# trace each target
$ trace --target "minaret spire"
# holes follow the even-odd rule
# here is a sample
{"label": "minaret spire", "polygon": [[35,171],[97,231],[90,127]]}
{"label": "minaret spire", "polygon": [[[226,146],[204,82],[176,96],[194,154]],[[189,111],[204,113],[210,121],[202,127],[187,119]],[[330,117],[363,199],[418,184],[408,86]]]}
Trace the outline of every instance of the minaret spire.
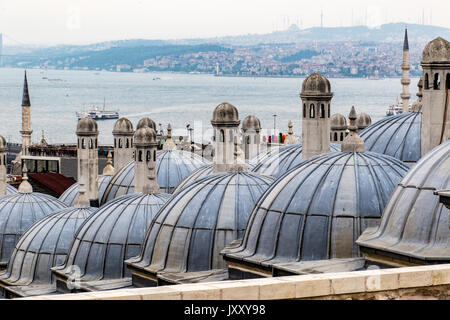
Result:
{"label": "minaret spire", "polygon": [[357,114],[353,105],[349,114],[349,123],[348,127],[349,133],[345,138],[341,146],[341,152],[364,152],[365,149],[364,142],[358,134],[357,131],[358,128],[356,124]]}
{"label": "minaret spire", "polygon": [[22,106],[31,106],[30,101],[30,99],[28,89],[27,74],[25,69],[24,82],[23,89]]}
{"label": "minaret spire", "polygon": [[401,66],[402,70],[402,77],[401,81],[402,87],[402,92],[400,96],[402,99],[402,108],[404,113],[409,111],[409,101],[410,97],[409,88],[410,83],[409,74],[410,67],[409,60],[409,43],[408,38],[407,27],[405,24],[405,31],[403,47],[403,62]]}
{"label": "minaret spire", "polygon": [[28,148],[31,144],[31,136],[32,132],[31,127],[31,114],[30,107],[31,107],[28,89],[27,75],[25,70],[24,82],[22,102],[22,129],[20,132],[22,136],[22,155],[26,155],[28,152]]}

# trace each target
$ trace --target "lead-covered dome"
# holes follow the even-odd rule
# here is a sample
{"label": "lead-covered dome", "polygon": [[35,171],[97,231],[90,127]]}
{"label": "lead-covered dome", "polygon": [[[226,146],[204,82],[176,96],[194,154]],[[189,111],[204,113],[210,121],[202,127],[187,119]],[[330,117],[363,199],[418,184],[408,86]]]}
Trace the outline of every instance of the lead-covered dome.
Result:
{"label": "lead-covered dome", "polygon": [[365,150],[384,154],[392,156],[404,162],[417,162],[421,156],[421,131],[422,113],[418,112],[409,112],[386,117],[376,122],[359,132],[360,137],[364,140],[365,146]]}
{"label": "lead-covered dome", "polygon": [[141,255],[126,262],[134,269],[142,269],[146,272],[155,273],[160,271],[175,272],[187,272],[204,271],[212,269],[219,269],[224,267],[223,258],[218,254],[227,244],[234,240],[242,237],[250,212],[260,196],[269,186],[273,182],[273,178],[252,173],[244,172],[219,173],[208,176],[189,185],[175,194],[160,211],[148,231]]}
{"label": "lead-covered dome", "polygon": [[262,195],[252,212],[241,245],[234,248],[227,248],[224,252],[228,258],[255,264],[270,266],[271,263],[330,259],[335,258],[348,258],[360,256],[355,241],[364,229],[378,224],[384,207],[396,185],[403,177],[409,169],[402,162],[392,157],[370,152],[333,152],[312,157],[282,176]]}
{"label": "lead-covered dome", "polygon": [[213,113],[213,117],[211,121],[212,125],[229,125],[238,126],[240,122],[237,108],[231,104],[226,102],[220,104],[214,109]]}
{"label": "lead-covered dome", "polygon": [[302,86],[302,90],[301,94],[304,95],[328,94],[331,94],[331,86],[329,80],[324,76],[318,73],[314,73],[310,75],[303,81]]}
{"label": "lead-covered dome", "polygon": [[118,119],[115,123],[112,133],[114,134],[112,135],[132,135],[134,132],[132,122],[128,119],[123,117],[123,118]]}
{"label": "lead-covered dome", "polygon": [[330,119],[330,126],[331,130],[346,130],[347,128],[347,122],[345,116],[341,115],[343,114],[335,113],[337,114],[333,114]]}
{"label": "lead-covered dome", "polygon": [[356,125],[358,128],[358,130],[360,130],[364,129],[370,125],[371,125],[372,121],[370,116],[367,114],[363,112],[362,112],[358,114],[356,121]]}
{"label": "lead-covered dome", "polygon": [[140,129],[144,127],[148,127],[154,129],[156,132],[156,126],[155,122],[151,119],[147,117],[146,117],[139,120],[137,125],[136,130]]}
{"label": "lead-covered dome", "polygon": [[76,232],[80,226],[92,213],[96,211],[96,208],[77,208],[69,207],[53,213],[39,220],[35,223],[25,232],[16,245],[8,263],[8,268],[4,273],[0,274],[0,284],[8,286],[23,286],[49,284],[54,282],[51,271],[51,267],[61,265],[65,261],[67,254]]}
{"label": "lead-covered dome", "polygon": [[[298,165],[302,162],[302,144],[298,142],[298,144],[281,147],[278,151],[275,150],[260,159],[251,171],[266,175],[269,175],[277,178]],[[340,151],[341,146],[337,144],[330,144],[330,151]],[[251,163],[255,163],[254,161]]]}
{"label": "lead-covered dome", "polygon": [[124,265],[124,260],[139,254],[147,229],[162,205],[171,197],[167,194],[147,194],[135,193],[120,197],[106,204],[100,208],[86,220],[75,235],[75,239],[70,248],[66,262],[62,266],[53,268],[57,274],[67,278],[72,270],[73,266],[77,266],[80,271],[79,280],[83,282],[113,279],[118,279],[130,276],[129,272]]}
{"label": "lead-covered dome", "polygon": [[[168,193],[172,193],[182,180],[191,174],[195,170],[211,163],[200,156],[189,152],[174,150],[157,151],[157,182],[162,192]],[[109,201],[122,195],[132,193],[134,192],[134,160],[125,166],[115,174],[109,183],[101,200],[101,204],[104,204]]]}
{"label": "lead-covered dome", "polygon": [[[64,191],[64,192],[59,198],[59,200],[69,206],[74,206],[76,200],[78,196],[78,183],[74,183],[74,184]],[[112,177],[111,175],[99,175],[98,178],[98,199],[102,199],[104,193]]]}
{"label": "lead-covered dome", "polygon": [[378,229],[366,230],[357,241],[362,251],[369,252],[391,257],[395,256],[403,260],[419,260],[424,261],[446,263],[450,260],[449,233],[449,223],[450,211],[439,200],[439,196],[435,195],[434,190],[450,189],[450,140],[428,152],[408,173],[395,189],[385,209]]}
{"label": "lead-covered dome", "polygon": [[423,51],[422,59],[422,63],[433,63],[450,62],[450,43],[446,40],[441,37],[438,37],[427,44]]}
{"label": "lead-covered dome", "polygon": [[136,146],[147,146],[151,144],[156,144],[156,133],[154,129],[147,126],[144,126],[136,130],[133,137],[133,144]]}
{"label": "lead-covered dome", "polygon": [[259,132],[261,129],[261,125],[260,120],[256,117],[252,115],[248,115],[250,116],[245,117],[243,121],[242,122],[242,129],[244,132],[250,130]]}
{"label": "lead-covered dome", "polygon": [[53,197],[45,194],[37,193],[16,193],[0,197],[0,268],[6,266],[12,252],[19,239],[33,223],[56,211],[67,207],[66,205]]}
{"label": "lead-covered dome", "polygon": [[6,189],[7,195],[11,194],[15,194],[18,193],[18,190],[14,187],[8,184],[7,183]]}
{"label": "lead-covered dome", "polygon": [[79,135],[86,135],[97,134],[98,132],[98,126],[96,122],[96,121],[89,117],[85,117],[78,121],[77,125],[76,134]]}

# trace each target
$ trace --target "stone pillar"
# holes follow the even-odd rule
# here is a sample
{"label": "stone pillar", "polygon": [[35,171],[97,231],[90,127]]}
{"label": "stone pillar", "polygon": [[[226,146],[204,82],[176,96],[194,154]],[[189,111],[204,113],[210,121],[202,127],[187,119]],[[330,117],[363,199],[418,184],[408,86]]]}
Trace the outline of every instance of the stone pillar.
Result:
{"label": "stone pillar", "polygon": [[27,76],[26,71],[25,71],[23,91],[22,106],[22,129],[20,132],[22,136],[22,155],[27,155],[29,146],[31,146],[31,136],[33,131],[31,129],[31,106],[28,89]]}
{"label": "stone pillar", "polygon": [[261,128],[260,121],[257,117],[250,115],[243,120],[242,125],[243,137],[244,155],[246,160],[251,159],[259,154],[260,150],[260,132]]}
{"label": "stone pillar", "polygon": [[302,159],[306,160],[316,155],[329,152],[330,150],[330,106],[333,95],[330,84],[327,78],[317,73],[314,73],[305,79],[302,86],[302,91],[300,95],[302,102]]}
{"label": "stone pillar", "polygon": [[131,161],[133,160],[133,154],[134,150],[133,143],[133,138],[134,132],[132,123],[126,118],[122,118],[117,120],[114,126],[113,132],[114,142],[114,168],[117,172]]}
{"label": "stone pillar", "polygon": [[151,194],[158,193],[161,191],[157,182],[157,175],[156,171],[157,163],[157,153],[156,151],[157,147],[156,134],[155,129],[145,126],[135,131],[134,137],[135,157],[135,192]]}
{"label": "stone pillar", "polygon": [[7,160],[7,144],[6,139],[2,136],[0,134],[0,196],[2,196],[6,195],[7,191],[7,174],[6,170]]}

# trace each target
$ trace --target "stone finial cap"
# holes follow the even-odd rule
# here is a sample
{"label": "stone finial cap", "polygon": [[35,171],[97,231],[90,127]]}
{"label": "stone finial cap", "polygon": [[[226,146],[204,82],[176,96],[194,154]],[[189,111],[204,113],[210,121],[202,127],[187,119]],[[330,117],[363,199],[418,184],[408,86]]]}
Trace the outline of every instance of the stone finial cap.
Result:
{"label": "stone finial cap", "polygon": [[28,182],[27,169],[25,162],[22,169],[22,181],[20,185],[19,184],[18,192],[23,194],[32,193],[33,191],[32,185]]}
{"label": "stone finial cap", "polygon": [[318,95],[320,96],[324,95],[328,96],[332,95],[331,90],[331,86],[329,80],[324,76],[318,73],[313,73],[304,80],[302,86],[301,96],[314,96]]}
{"label": "stone finial cap", "polygon": [[259,132],[261,129],[261,125],[260,120],[256,117],[252,115],[250,115],[245,118],[244,119],[242,123],[242,129],[244,132],[248,130],[253,130]]}
{"label": "stone finial cap", "polygon": [[90,206],[90,202],[88,197],[86,193],[86,187],[84,184],[80,184],[78,187],[78,195],[76,201],[75,199],[74,207],[77,208],[89,208]]}
{"label": "stone finial cap", "polygon": [[103,170],[102,174],[105,175],[111,176],[114,175],[115,171],[115,170],[112,164],[112,156],[111,151],[109,151],[107,157],[107,164]]}
{"label": "stone finial cap", "polygon": [[155,146],[157,145],[156,138],[156,132],[154,129],[147,126],[143,126],[134,133],[133,142],[135,146],[143,146],[141,147],[150,146]]}
{"label": "stone finial cap", "polygon": [[345,130],[347,127],[347,122],[346,117],[339,113],[335,113],[337,114],[333,114],[330,119],[330,126],[331,130]]}
{"label": "stone finial cap", "polygon": [[134,132],[133,126],[132,122],[128,119],[123,117],[123,118],[118,119],[115,123],[112,133],[115,134],[121,134],[132,135]]}
{"label": "stone finial cap", "polygon": [[176,145],[172,139],[172,135],[171,132],[172,130],[171,125],[169,122],[167,129],[167,138],[164,144],[163,145],[163,150],[175,150],[177,149]]}
{"label": "stone finial cap", "polygon": [[79,135],[97,135],[98,133],[98,127],[97,122],[93,119],[89,117],[85,117],[81,119],[80,119],[77,124],[76,134]]}
{"label": "stone finial cap", "polygon": [[357,133],[358,128],[356,124],[357,115],[354,106],[352,106],[349,116],[350,123],[348,127],[349,128],[350,132],[346,137],[342,143],[341,150],[343,152],[364,152],[365,150],[364,146],[364,142],[361,138]]}
{"label": "stone finial cap", "polygon": [[140,119],[137,125],[136,130],[141,129],[143,127],[149,127],[155,130],[156,133],[156,123],[151,119],[147,117],[143,117],[145,118]]}
{"label": "stone finial cap", "polygon": [[423,51],[422,63],[444,63],[442,62],[450,63],[450,43],[446,40],[440,37],[438,37],[427,44]]}
{"label": "stone finial cap", "polygon": [[294,137],[293,132],[293,122],[290,120],[288,124],[288,136],[286,137],[284,141],[284,145],[290,145],[297,144],[298,142],[296,138]]}
{"label": "stone finial cap", "polygon": [[237,127],[240,123],[238,111],[236,107],[229,103],[225,102],[220,104],[214,109],[213,113],[213,117],[211,121],[212,126],[213,125],[219,125],[232,126]]}
{"label": "stone finial cap", "polygon": [[359,113],[356,120],[356,124],[358,128],[359,129],[363,129],[367,127],[372,124],[371,118],[369,115],[363,112]]}

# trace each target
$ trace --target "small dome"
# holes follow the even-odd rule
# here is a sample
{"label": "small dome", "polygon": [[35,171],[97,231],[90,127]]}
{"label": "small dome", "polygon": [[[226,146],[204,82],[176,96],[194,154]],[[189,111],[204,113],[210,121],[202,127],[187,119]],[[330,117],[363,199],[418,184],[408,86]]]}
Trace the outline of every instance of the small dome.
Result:
{"label": "small dome", "polygon": [[[75,205],[75,202],[78,196],[78,183],[74,183],[74,184],[64,191],[64,192],[59,198],[60,201],[71,207]],[[108,184],[112,177],[113,176],[107,175],[99,175],[98,178],[98,198],[101,200]]]}
{"label": "small dome", "polygon": [[76,232],[80,226],[91,214],[97,210],[96,208],[79,209],[75,208],[66,208],[49,215],[39,220],[29,229],[25,232],[16,245],[12,254],[9,260],[7,271],[0,275],[0,282],[9,286],[27,286],[31,284],[49,284],[54,282],[50,268],[64,263],[71,244],[74,238]]}
{"label": "small dome", "polygon": [[136,130],[141,129],[141,128],[147,126],[145,127],[153,128],[155,131],[156,133],[156,126],[155,122],[151,119],[147,117],[140,119],[137,125]]}
{"label": "small dome", "polygon": [[[168,193],[172,193],[182,180],[191,174],[195,170],[199,168],[210,164],[210,162],[199,156],[189,152],[174,150],[157,151],[157,182],[160,187],[161,192]],[[134,161],[131,161],[115,174],[109,183],[101,200],[101,204],[104,204],[109,201],[122,195],[132,193],[134,192]]]}
{"label": "small dome", "polygon": [[362,112],[358,114],[356,121],[356,125],[358,128],[359,129],[363,129],[369,126],[372,122],[371,117],[367,114],[363,112]]}
{"label": "small dome", "polygon": [[7,143],[6,139],[2,136],[0,134],[0,152],[2,151],[6,151],[7,149]]}
{"label": "small dome", "polygon": [[302,90],[301,94],[304,95],[328,94],[327,95],[331,94],[331,87],[330,83],[328,79],[322,75],[318,73],[313,73],[304,80],[302,86]]}
{"label": "small dome", "polygon": [[269,265],[271,261],[286,262],[358,257],[359,253],[355,241],[364,229],[378,224],[384,208],[394,188],[407,172],[408,167],[395,158],[375,153],[333,152],[312,157],[282,176],[261,196],[250,217],[241,245],[235,248],[228,248],[224,251],[233,258],[251,263]]}
{"label": "small dome", "polygon": [[450,188],[450,140],[428,152],[408,173],[395,189],[385,209],[378,229],[366,230],[357,241],[362,250],[368,248],[378,253],[384,253],[389,256],[398,255],[407,260],[411,258],[416,259],[447,263],[450,259],[449,240],[449,224],[450,210],[439,202],[439,195],[434,195],[434,191]]}
{"label": "small dome", "polygon": [[6,189],[7,195],[13,194],[17,194],[18,192],[18,190],[14,187],[8,184],[7,183]]}
{"label": "small dome", "polygon": [[261,127],[260,120],[256,117],[252,115],[250,115],[245,118],[244,119],[242,123],[242,128],[244,131],[244,132],[248,130],[260,131],[261,129]]}
{"label": "small dome", "polygon": [[136,146],[145,146],[156,145],[156,133],[154,129],[146,126],[140,128],[134,133],[133,140],[133,144]]}
{"label": "small dome", "polygon": [[438,37],[427,44],[423,51],[422,63],[431,63],[450,62],[450,43],[446,40],[440,37]]}
{"label": "small dome", "polygon": [[120,118],[120,119],[116,121],[113,130],[113,135],[123,135],[123,134],[127,135],[131,135],[134,133],[133,126],[131,122],[131,121],[126,118]]}
{"label": "small dome", "polygon": [[63,266],[53,268],[58,274],[66,274],[71,271],[73,265],[79,266],[81,272],[80,281],[89,281],[118,279],[130,276],[128,269],[124,265],[124,260],[138,255],[140,251],[147,230],[159,209],[171,196],[167,194],[145,194],[135,193],[122,196],[104,205],[88,218],[75,235],[75,239],[68,252],[68,257]]}
{"label": "small dome", "polygon": [[[282,147],[277,151],[272,152],[264,157],[260,159],[251,171],[266,175],[272,176],[277,178],[298,165],[302,162],[302,143]],[[340,151],[341,145],[337,144],[330,144],[331,151]]]}
{"label": "small dome", "polygon": [[376,122],[359,132],[359,136],[364,140],[365,146],[365,150],[384,154],[392,156],[404,162],[417,162],[421,157],[421,131],[422,113],[418,112],[409,112],[386,117]]}
{"label": "small dome", "polygon": [[343,114],[336,113],[331,116],[330,122],[330,126],[331,130],[346,130],[347,128],[347,122],[345,116],[341,115]]}
{"label": "small dome", "polygon": [[0,197],[0,240],[0,265],[6,265],[15,246],[19,239],[33,223],[56,211],[67,207],[66,205],[53,197],[45,194],[37,193],[16,193]]}
{"label": "small dome", "polygon": [[219,254],[222,249],[233,240],[241,238],[246,226],[250,212],[260,196],[269,186],[273,182],[273,178],[246,172],[237,173],[217,173],[196,181],[174,195],[160,211],[148,231],[141,255],[126,262],[136,268],[144,268],[151,271],[186,272],[202,271],[221,268],[225,267],[223,260]]}
{"label": "small dome", "polygon": [[238,111],[236,107],[226,102],[217,106],[214,110],[213,114],[213,118],[211,121],[212,125],[233,125],[238,126],[240,122],[239,119]]}
{"label": "small dome", "polygon": [[96,122],[96,121],[89,117],[85,117],[78,121],[77,125],[76,134],[79,135],[87,135],[98,134],[98,126]]}

